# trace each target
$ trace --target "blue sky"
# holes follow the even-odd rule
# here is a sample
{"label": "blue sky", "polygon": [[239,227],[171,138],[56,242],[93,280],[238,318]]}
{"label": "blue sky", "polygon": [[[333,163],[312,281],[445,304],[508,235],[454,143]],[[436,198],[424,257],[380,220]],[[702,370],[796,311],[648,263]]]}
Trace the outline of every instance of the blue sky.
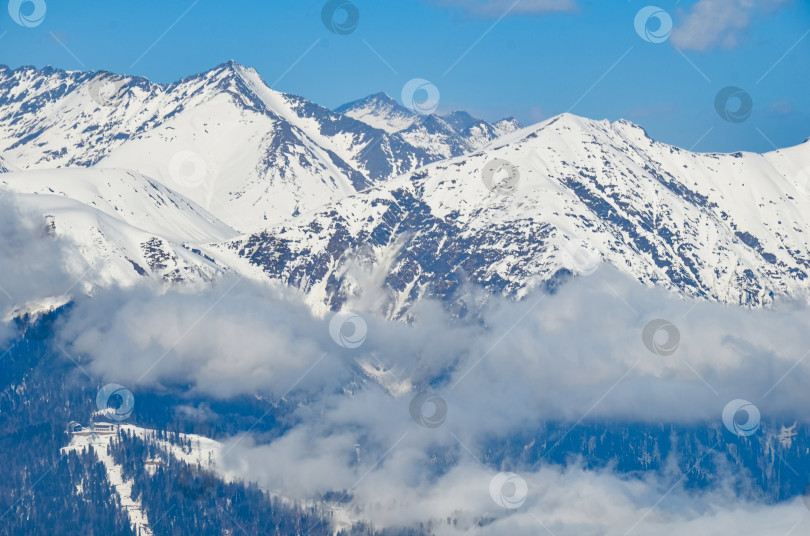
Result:
{"label": "blue sky", "polygon": [[[414,77],[430,80],[441,92],[439,112],[461,109],[490,120],[513,115],[526,125],[566,111],[597,119],[629,119],[645,127],[654,139],[701,151],[767,150],[800,143],[810,136],[810,3],[803,0],[655,0],[674,22],[671,34],[661,43],[645,42],[633,26],[638,11],[650,4],[645,0],[349,0],[361,14],[356,29],[344,36],[328,31],[321,18],[324,1],[173,0],[103,1],[36,0],[46,4],[45,20],[35,27],[22,27],[5,12],[0,19],[0,63],[111,71],[142,75],[159,82],[170,82],[231,59],[256,68],[274,89],[297,94],[331,108],[381,90],[398,99],[404,84]],[[739,123],[725,121],[715,110],[715,95],[726,86],[738,86],[750,95],[754,106],[748,119]],[[658,19],[651,19],[647,27],[655,33]],[[23,4],[23,14],[31,14],[32,3]]]}

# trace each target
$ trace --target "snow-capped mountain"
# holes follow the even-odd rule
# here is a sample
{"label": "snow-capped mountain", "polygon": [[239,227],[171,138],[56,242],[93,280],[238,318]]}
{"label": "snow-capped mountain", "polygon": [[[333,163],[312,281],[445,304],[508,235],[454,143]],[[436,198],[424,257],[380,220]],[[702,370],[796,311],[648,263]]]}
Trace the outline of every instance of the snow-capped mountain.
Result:
{"label": "snow-capped mountain", "polygon": [[349,116],[400,138],[407,144],[424,149],[432,155],[443,159],[468,153],[482,148],[498,137],[521,128],[520,124],[513,118],[504,119],[492,124],[476,118],[465,112],[454,112],[440,116],[436,115],[421,115],[406,108],[384,93],[378,93],[360,100],[348,103],[336,109],[335,112]]}
{"label": "snow-capped mountain", "polygon": [[295,216],[441,158],[446,150],[410,144],[404,136],[395,136],[297,97],[270,90],[255,71],[230,61],[210,71],[165,86],[141,78],[103,72],[67,72],[50,68],[39,70],[29,67],[13,70],[0,66],[0,151],[11,166],[21,169],[91,166],[134,170],[158,180],[207,209],[231,226],[246,231]]}
{"label": "snow-capped mountain", "polygon": [[455,302],[463,297],[466,282],[483,287],[489,292],[520,297],[533,287],[551,286],[571,274],[588,274],[604,261],[647,285],[661,285],[690,297],[751,306],[767,305],[775,294],[808,299],[810,197],[802,171],[810,166],[810,143],[766,154],[698,154],[655,142],[639,127],[627,122],[593,121],[566,114],[502,137],[483,152],[439,162],[323,208],[314,213],[213,248],[232,262],[236,256],[262,268],[267,276],[299,288],[313,296],[313,302],[336,308],[359,297],[373,283],[389,290],[388,314],[397,315],[424,295]]}
{"label": "snow-capped mountain", "polygon": [[[225,269],[298,287],[320,308],[338,308],[376,285],[390,292],[387,313],[396,316],[425,295],[460,304],[468,286],[519,298],[534,287],[552,286],[572,274],[587,274],[604,261],[646,284],[664,286],[691,297],[754,306],[768,304],[776,295],[807,298],[810,143],[766,154],[696,154],[650,140],[641,128],[626,122],[593,121],[566,114],[516,132],[514,121],[492,125],[462,113],[418,117],[383,94],[331,111],[300,98],[272,91],[253,70],[232,62],[165,87],[142,79],[99,73],[0,69],[0,142],[7,169],[92,168],[3,174],[5,185],[79,246],[89,264],[105,261],[104,283],[147,276],[165,280],[208,280]],[[443,156],[466,152],[465,147],[476,151],[437,162]]]}

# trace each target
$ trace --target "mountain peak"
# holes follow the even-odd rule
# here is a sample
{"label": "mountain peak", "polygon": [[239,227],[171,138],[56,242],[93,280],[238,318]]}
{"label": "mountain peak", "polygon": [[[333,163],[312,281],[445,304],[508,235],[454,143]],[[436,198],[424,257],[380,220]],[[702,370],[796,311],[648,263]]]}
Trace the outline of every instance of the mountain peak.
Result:
{"label": "mountain peak", "polygon": [[403,108],[405,110],[396,100],[384,92],[378,92],[357,100],[343,105],[339,108],[346,108],[358,105],[362,103],[366,104],[373,103],[384,105],[389,105]]}
{"label": "mountain peak", "polygon": [[384,92],[380,92],[343,105],[333,110],[337,113],[343,114],[390,133],[394,133],[408,128],[419,120],[419,116],[399,103]]}
{"label": "mountain peak", "polygon": [[440,116],[443,120],[454,128],[459,131],[463,131],[471,127],[476,124],[481,122],[481,120],[476,118],[464,111],[455,111]]}
{"label": "mountain peak", "polygon": [[209,70],[181,80],[178,84],[190,82],[195,83],[200,83],[209,88],[215,93],[224,92],[239,96],[240,101],[249,102],[253,105],[261,107],[261,99],[256,93],[258,87],[271,91],[255,69],[243,65],[233,60],[229,60]]}
{"label": "mountain peak", "polygon": [[606,120],[596,120],[576,115],[569,112],[565,112],[528,127],[526,130],[536,134],[555,132],[562,134],[566,132],[581,132],[592,133],[596,131],[602,131],[612,128],[613,124]]}
{"label": "mountain peak", "polygon": [[393,104],[398,105],[399,103],[394,99],[384,92],[379,92],[372,95],[367,96],[364,100],[369,101],[374,101]]}
{"label": "mountain peak", "polygon": [[511,133],[524,128],[522,124],[515,118],[511,116],[505,118],[498,121],[493,125],[495,129],[497,134],[500,136]]}
{"label": "mountain peak", "polygon": [[254,71],[252,69],[241,64],[232,59],[218,65],[212,69],[202,74],[207,75],[214,74],[218,75],[223,74],[231,76],[242,76],[246,72]]}

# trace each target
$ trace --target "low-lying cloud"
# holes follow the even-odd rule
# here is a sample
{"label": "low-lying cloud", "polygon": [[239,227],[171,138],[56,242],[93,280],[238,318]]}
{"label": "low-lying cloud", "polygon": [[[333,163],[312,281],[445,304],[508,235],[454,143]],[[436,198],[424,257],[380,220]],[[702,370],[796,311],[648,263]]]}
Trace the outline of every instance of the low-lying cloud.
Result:
{"label": "low-lying cloud", "polygon": [[69,245],[54,236],[47,220],[39,215],[20,207],[12,195],[0,188],[0,273],[0,340],[5,340],[13,334],[10,324],[2,321],[28,305],[33,309],[41,308],[35,304],[43,299],[70,293],[78,284],[75,276],[84,265]]}
{"label": "low-lying cloud", "polygon": [[[359,464],[349,463],[344,453],[355,451],[350,436],[320,437],[313,442],[298,429],[270,445],[252,445],[246,440],[229,451],[227,468],[237,475],[249,475],[272,493],[302,497],[310,486],[326,486],[330,489],[349,489],[351,500],[336,506],[335,519],[369,520],[379,527],[411,526],[419,522],[429,523],[431,533],[439,535],[551,534],[556,535],[655,535],[732,534],[784,536],[801,525],[810,526],[810,515],[800,498],[772,506],[742,499],[727,487],[699,493],[685,489],[678,475],[650,475],[645,479],[624,477],[609,469],[588,470],[575,463],[565,467],[548,465],[516,475],[527,484],[519,507],[512,509],[495,502],[490,486],[498,471],[480,464],[462,446],[456,446],[461,460],[435,479],[427,476],[435,462],[428,451],[421,446],[415,432],[392,446],[383,458],[377,453],[365,459],[361,449]],[[504,488],[504,494],[508,496],[514,491]]]}
{"label": "low-lying cloud", "polygon": [[[480,317],[458,320],[430,301],[416,308],[412,324],[385,321],[361,310],[368,331],[358,348],[343,347],[330,336],[330,319],[314,316],[298,296],[243,283],[223,282],[209,291],[193,293],[178,289],[159,293],[147,287],[110,291],[77,303],[60,335],[70,352],[81,355],[87,369],[107,380],[149,391],[182,382],[202,396],[223,397],[252,394],[297,401],[290,429],[271,443],[259,443],[249,434],[225,440],[223,470],[231,476],[253,480],[269,491],[298,500],[313,500],[328,492],[347,490],[338,517],[370,520],[379,526],[400,526],[433,519],[435,534],[537,534],[546,526],[554,534],[656,534],[711,533],[727,529],[744,534],[783,534],[807,514],[800,501],[769,506],[738,497],[734,469],[716,477],[719,486],[700,493],[684,489],[678,459],[665,460],[664,469],[642,479],[622,476],[610,467],[594,471],[575,464],[560,468],[542,463],[521,474],[531,492],[519,510],[506,510],[494,503],[487,489],[496,469],[480,462],[489,440],[509,438],[549,421],[702,425],[722,429],[722,410],[730,400],[745,399],[759,407],[764,421],[804,422],[808,401],[810,321],[805,304],[784,303],[766,311],[684,301],[660,289],[646,288],[611,269],[601,269],[592,275],[572,280],[552,296],[536,292],[520,302],[493,298]],[[409,405],[416,392],[431,391],[447,402],[447,415],[435,429],[415,423]],[[656,318],[677,329],[677,340],[665,330],[648,338],[643,329]]]}
{"label": "low-lying cloud", "polygon": [[[725,403],[740,397],[761,405],[763,415],[802,415],[810,396],[805,388],[810,360],[803,360],[810,349],[810,320],[803,305],[782,303],[773,310],[749,310],[716,304],[687,302],[658,289],[647,289],[608,268],[572,281],[553,296],[537,292],[518,303],[505,299],[493,299],[479,318],[458,320],[431,302],[417,308],[413,323],[389,322],[360,311],[368,332],[358,348],[343,348],[330,337],[329,320],[315,316],[297,295],[266,289],[248,282],[224,281],[203,293],[178,289],[162,292],[147,287],[108,291],[80,301],[62,333],[66,345],[88,358],[91,371],[109,380],[152,388],[174,383],[191,384],[199,394],[220,397],[259,393],[281,396],[290,389],[310,393],[338,392],[364,368],[379,377],[393,399],[400,389],[430,389],[441,394],[457,412],[453,418],[466,427],[503,433],[535,419],[576,420],[586,412],[594,418],[650,422],[694,422],[718,419]],[[673,324],[679,336],[673,355],[658,355],[643,339],[644,326],[656,318]],[[612,386],[610,396],[591,407]]]}

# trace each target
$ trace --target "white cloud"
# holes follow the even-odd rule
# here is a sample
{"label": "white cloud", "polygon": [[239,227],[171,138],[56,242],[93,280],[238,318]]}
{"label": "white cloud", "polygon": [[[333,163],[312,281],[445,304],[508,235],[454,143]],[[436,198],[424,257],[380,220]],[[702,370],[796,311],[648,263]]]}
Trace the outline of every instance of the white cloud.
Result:
{"label": "white cloud", "polygon": [[90,370],[102,377],[137,387],[157,388],[178,381],[192,383],[195,392],[219,398],[259,392],[281,396],[317,361],[318,366],[300,387],[301,391],[318,390],[326,385],[338,385],[349,377],[350,372],[336,355],[320,359],[334,345],[325,329],[324,321],[313,317],[302,303],[246,283],[225,281],[205,292],[197,293],[181,287],[164,292],[148,285],[124,290],[110,290],[79,301],[77,306],[81,313],[73,316],[63,333],[68,345],[79,355],[89,355],[93,360]]}
{"label": "white cloud", "polygon": [[[198,393],[221,398],[258,392],[279,397],[294,385],[300,392],[327,395],[341,390],[360,373],[359,359],[389,370],[390,377],[418,386],[433,385],[456,411],[453,418],[462,428],[489,433],[510,432],[537,413],[548,419],[576,420],[611,386],[621,379],[621,385],[590,413],[595,418],[649,422],[718,420],[723,404],[738,397],[760,402],[763,415],[801,415],[810,397],[804,386],[810,379],[810,361],[799,364],[765,400],[763,396],[810,346],[810,319],[805,306],[783,304],[771,311],[755,311],[706,303],[691,305],[659,289],[647,289],[608,268],[590,277],[575,279],[554,296],[530,295],[520,303],[494,298],[480,318],[460,321],[430,302],[420,307],[412,324],[389,322],[364,314],[369,329],[365,343],[358,349],[341,348],[329,337],[329,318],[316,318],[297,296],[276,293],[242,282],[228,293],[229,282],[200,294],[177,289],[161,293],[147,287],[103,292],[79,302],[61,334],[67,346],[90,359],[90,370],[107,380],[125,384],[135,382],[146,388],[188,382]],[[640,338],[644,325],[655,317],[669,320],[681,330],[679,351],[668,358],[652,354]],[[373,419],[374,403],[362,410],[365,419]]]}
{"label": "white cloud", "polygon": [[739,42],[743,33],[751,24],[752,20],[769,13],[787,4],[790,0],[698,0],[684,16],[682,21],[676,23],[671,39],[676,46],[686,49],[702,51],[718,47],[725,48],[734,48]]}

